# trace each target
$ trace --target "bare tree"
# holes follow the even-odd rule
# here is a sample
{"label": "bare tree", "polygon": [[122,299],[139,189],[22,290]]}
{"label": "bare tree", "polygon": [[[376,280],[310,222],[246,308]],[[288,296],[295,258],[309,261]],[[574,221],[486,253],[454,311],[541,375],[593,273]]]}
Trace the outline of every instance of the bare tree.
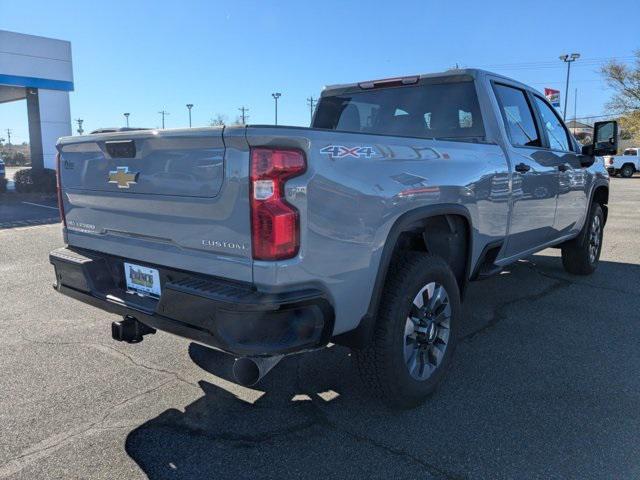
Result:
{"label": "bare tree", "polygon": [[635,60],[629,65],[612,60],[603,65],[601,69],[602,74],[609,87],[615,91],[614,95],[608,103],[607,107],[620,116],[621,129],[630,137],[640,140],[640,49],[634,51]]}
{"label": "bare tree", "polygon": [[214,117],[210,119],[209,125],[212,126],[224,126],[226,123],[226,116],[222,114],[218,113],[216,113]]}

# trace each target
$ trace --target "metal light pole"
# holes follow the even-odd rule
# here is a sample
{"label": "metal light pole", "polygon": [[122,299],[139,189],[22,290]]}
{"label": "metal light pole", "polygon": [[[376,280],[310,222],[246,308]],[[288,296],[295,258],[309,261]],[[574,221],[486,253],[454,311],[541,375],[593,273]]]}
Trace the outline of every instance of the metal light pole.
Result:
{"label": "metal light pole", "polygon": [[563,114],[563,120],[566,120],[567,102],[568,98],[570,71],[570,67],[571,63],[580,58],[580,53],[573,53],[571,54],[563,54],[558,58],[566,63],[567,63],[567,74],[566,79],[565,98]]}
{"label": "metal light pole", "polygon": [[189,126],[191,129],[192,125],[192,121],[191,110],[193,108],[194,104],[186,104],[187,110],[188,108],[189,122]]}
{"label": "metal light pole", "polygon": [[310,109],[310,120],[313,121],[313,117],[314,107],[318,100],[313,98],[315,97],[311,96],[308,98],[307,99],[307,104],[309,105]]}
{"label": "metal light pole", "polygon": [[169,112],[164,111],[166,110],[161,110],[163,111],[158,112],[162,117],[162,129],[165,129],[165,116],[170,114],[169,113]]}
{"label": "metal light pole", "polygon": [[83,126],[82,128],[83,123],[83,119],[76,119],[75,121],[77,122],[78,126],[77,133],[80,135],[82,135],[84,131]]}
{"label": "metal light pole", "polygon": [[123,114],[125,118],[126,122],[126,127],[129,128],[129,120],[130,112],[129,114],[128,112]]}
{"label": "metal light pole", "polygon": [[241,121],[244,126],[246,123],[246,121],[249,117],[246,112],[250,111],[248,110],[250,109],[243,106],[238,109],[241,113]]}
{"label": "metal light pole", "polygon": [[277,92],[271,94],[274,99],[275,101],[275,125],[278,125],[278,100],[281,96],[281,93]]}
{"label": "metal light pole", "polygon": [[575,137],[576,124],[577,120],[577,96],[578,90],[576,87],[575,91],[574,102],[574,126],[573,133]]}

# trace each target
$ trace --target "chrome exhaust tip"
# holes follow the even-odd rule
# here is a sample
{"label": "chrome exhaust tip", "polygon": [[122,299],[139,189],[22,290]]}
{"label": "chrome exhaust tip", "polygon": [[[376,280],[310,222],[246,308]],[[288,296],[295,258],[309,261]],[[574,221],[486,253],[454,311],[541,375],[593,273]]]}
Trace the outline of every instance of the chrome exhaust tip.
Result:
{"label": "chrome exhaust tip", "polygon": [[236,359],[233,366],[233,374],[237,383],[244,386],[249,387],[253,386],[261,380],[283,357],[283,355],[276,355],[278,356],[266,357],[241,357]]}

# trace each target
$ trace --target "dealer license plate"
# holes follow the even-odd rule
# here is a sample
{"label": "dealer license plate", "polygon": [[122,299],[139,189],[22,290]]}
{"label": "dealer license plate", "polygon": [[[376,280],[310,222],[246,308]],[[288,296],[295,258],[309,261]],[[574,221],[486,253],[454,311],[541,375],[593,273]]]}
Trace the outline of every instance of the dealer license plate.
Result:
{"label": "dealer license plate", "polygon": [[127,288],[130,291],[143,295],[148,295],[156,297],[160,297],[161,291],[159,274],[158,270],[124,262],[124,270]]}

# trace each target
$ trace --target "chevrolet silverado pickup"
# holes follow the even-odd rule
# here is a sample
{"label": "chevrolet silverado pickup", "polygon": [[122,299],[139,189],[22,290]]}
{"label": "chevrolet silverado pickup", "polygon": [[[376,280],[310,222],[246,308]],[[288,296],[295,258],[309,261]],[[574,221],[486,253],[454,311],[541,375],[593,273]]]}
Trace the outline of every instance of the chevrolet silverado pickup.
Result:
{"label": "chevrolet silverado pickup", "polygon": [[617,155],[604,157],[605,165],[610,175],[614,176],[619,174],[624,178],[631,178],[636,172],[640,171],[640,148],[628,148],[623,151],[623,154],[619,156]]}
{"label": "chevrolet silverado pickup", "polygon": [[135,343],[160,329],[236,356],[233,372],[238,383],[253,385],[284,356],[317,349],[332,343],[351,347],[355,364],[372,392],[394,407],[410,407],[421,403],[435,388],[451,364],[462,319],[461,300],[468,282],[490,276],[517,260],[548,247],[560,247],[563,267],[572,274],[589,275],[598,265],[607,213],[609,178],[600,156],[616,152],[617,132],[615,121],[595,124],[594,143],[581,148],[542,93],[512,79],[481,70],[469,69],[325,87],[309,128],[261,125],[114,132],[62,138],[57,143],[59,200],[66,246],[50,253],[59,292],[122,317],[111,325],[113,339]]}

